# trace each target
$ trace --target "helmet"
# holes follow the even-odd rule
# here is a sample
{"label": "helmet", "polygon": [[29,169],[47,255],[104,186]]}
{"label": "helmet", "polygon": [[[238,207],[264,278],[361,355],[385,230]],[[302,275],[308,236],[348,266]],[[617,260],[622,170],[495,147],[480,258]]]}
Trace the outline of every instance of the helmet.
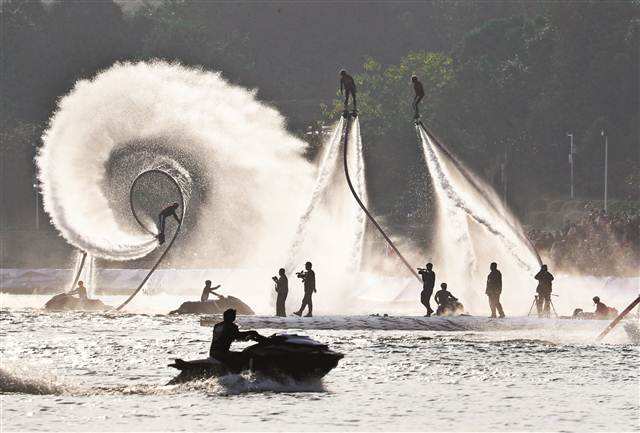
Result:
{"label": "helmet", "polygon": [[497,263],[493,262],[490,265],[490,269],[494,270],[497,269]]}
{"label": "helmet", "polygon": [[443,283],[445,282],[441,283],[441,287],[442,289],[446,289],[447,287],[447,283]]}
{"label": "helmet", "polygon": [[235,320],[236,316],[236,310],[234,309],[226,309],[223,314],[223,318],[225,322],[229,321],[233,322]]}
{"label": "helmet", "polygon": [[598,296],[594,296],[596,297],[593,297],[593,301],[594,303],[598,303],[600,302],[600,298]]}
{"label": "helmet", "polygon": [[205,283],[207,285],[211,285],[212,281],[211,283],[211,280],[206,280]]}
{"label": "helmet", "polygon": [[426,264],[426,268],[431,269],[433,266],[434,265],[430,262]]}
{"label": "helmet", "polygon": [[308,260],[305,264],[305,267],[309,269],[311,269],[312,265],[313,264],[309,261]]}
{"label": "helmet", "polygon": [[346,70],[343,69],[340,71],[340,75],[345,75],[346,74]]}
{"label": "helmet", "polygon": [[411,80],[412,82],[416,82],[418,79],[416,75],[412,75]]}
{"label": "helmet", "polygon": [[544,264],[541,266],[541,270],[543,271],[547,271],[547,269],[548,269],[546,264]]}

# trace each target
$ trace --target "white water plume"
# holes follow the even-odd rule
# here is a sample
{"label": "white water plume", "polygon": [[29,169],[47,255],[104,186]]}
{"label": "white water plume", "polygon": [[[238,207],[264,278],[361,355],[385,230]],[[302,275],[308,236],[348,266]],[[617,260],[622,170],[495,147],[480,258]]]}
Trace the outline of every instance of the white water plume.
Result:
{"label": "white water plume", "polygon": [[[323,303],[325,307],[327,302],[334,304],[332,311],[345,311],[345,298],[354,294],[353,287],[356,281],[362,260],[365,226],[365,216],[349,191],[345,177],[343,163],[345,119],[341,118],[334,126],[323,152],[314,188],[305,211],[299,221],[285,270],[290,274],[302,269],[304,262],[308,260],[312,262],[315,270],[319,290],[323,290]],[[349,171],[356,191],[366,205],[365,169],[359,125],[356,119],[350,131],[347,155]],[[287,298],[291,306],[297,306],[298,298]],[[297,284],[290,280],[290,287]]]}
{"label": "white water plume", "polygon": [[532,277],[538,269],[538,260],[535,252],[525,240],[523,231],[517,220],[504,206],[493,190],[469,171],[458,161],[453,159],[438,146],[422,128],[418,127],[428,168],[433,181],[438,210],[437,217],[435,242],[433,250],[436,254],[433,260],[440,272],[438,276],[440,281],[448,281],[453,292],[463,290],[461,299],[468,309],[488,309],[484,289],[484,282],[491,262],[496,261],[503,274],[504,287],[503,294],[505,308],[516,308],[533,298],[533,291],[524,288],[534,285]]}
{"label": "white water plume", "polygon": [[[229,84],[219,74],[158,61],[150,63],[119,63],[88,80],[79,81],[71,92],[62,98],[45,134],[37,162],[45,209],[60,232],[72,245],[95,256],[115,260],[127,260],[144,256],[157,247],[156,239],[137,224],[131,214],[128,193],[134,178],[149,170],[161,170],[177,181],[189,204],[181,235],[178,239],[179,254],[169,255],[175,261],[224,265],[245,265],[259,259],[262,265],[274,265],[291,237],[314,171],[301,155],[306,145],[286,132],[283,118],[276,110],[257,101],[254,92]],[[160,176],[149,176],[132,196],[143,221],[154,233],[158,212],[168,202],[179,200],[179,190]]]}

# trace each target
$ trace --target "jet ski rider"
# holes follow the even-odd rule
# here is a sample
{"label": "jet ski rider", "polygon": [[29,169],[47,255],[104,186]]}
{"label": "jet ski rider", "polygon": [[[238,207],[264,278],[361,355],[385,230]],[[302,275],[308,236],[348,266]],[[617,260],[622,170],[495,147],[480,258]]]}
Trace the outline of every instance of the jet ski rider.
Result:
{"label": "jet ski rider", "polygon": [[236,352],[230,351],[231,344],[235,341],[240,341],[253,340],[257,342],[263,341],[267,338],[253,330],[242,332],[234,322],[236,318],[236,309],[227,309],[223,314],[223,321],[215,325],[213,331],[213,336],[210,351],[210,357],[218,360],[224,363],[234,363],[238,358],[241,352]]}

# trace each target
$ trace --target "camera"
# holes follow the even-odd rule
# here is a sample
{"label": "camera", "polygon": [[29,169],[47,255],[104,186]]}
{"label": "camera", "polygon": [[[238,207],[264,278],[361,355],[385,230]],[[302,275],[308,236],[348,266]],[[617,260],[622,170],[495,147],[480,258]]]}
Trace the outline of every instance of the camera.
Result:
{"label": "camera", "polygon": [[421,271],[426,272],[426,268],[415,268],[419,271]]}
{"label": "camera", "polygon": [[298,271],[300,272],[296,272],[296,274],[297,278],[304,279],[306,275],[305,271]]}
{"label": "camera", "polygon": [[278,281],[278,277],[274,276],[273,275],[272,280],[277,283]]}

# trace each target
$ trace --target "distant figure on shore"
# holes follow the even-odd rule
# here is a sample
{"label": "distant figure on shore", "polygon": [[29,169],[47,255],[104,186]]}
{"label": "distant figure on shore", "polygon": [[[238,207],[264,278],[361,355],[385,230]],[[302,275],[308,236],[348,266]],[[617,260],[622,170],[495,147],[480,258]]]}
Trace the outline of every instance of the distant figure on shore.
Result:
{"label": "distant figure on shore", "polygon": [[493,262],[490,266],[490,273],[488,274],[485,293],[488,297],[491,311],[491,318],[496,318],[496,311],[497,309],[500,319],[505,317],[502,306],[500,302],[500,297],[502,289],[502,277],[501,273],[497,268],[497,263]]}
{"label": "distant figure on shore", "polygon": [[304,317],[312,317],[313,304],[312,303],[312,296],[316,291],[315,273],[312,269],[312,262],[306,262],[305,267],[306,271],[301,271],[296,274],[298,278],[302,279],[304,287],[304,295],[300,309],[296,312],[293,313],[298,316],[301,316],[305,308],[308,306],[308,314]]}
{"label": "distant figure on shore", "polygon": [[441,289],[435,293],[434,300],[437,302],[438,306],[436,313],[438,316],[455,314],[462,309],[462,305],[458,301],[458,299],[451,294],[447,289],[447,283],[441,283]]}
{"label": "distant figure on shore", "polygon": [[208,302],[209,300],[209,295],[212,294],[216,296],[221,297],[221,295],[213,292],[222,286],[218,285],[214,287],[211,287],[212,282],[210,280],[206,280],[205,282],[205,286],[203,289],[201,296],[201,302]]}
{"label": "distant figure on shore", "polygon": [[276,316],[281,317],[286,317],[285,303],[288,293],[288,279],[285,272],[285,268],[279,268],[278,276],[271,277],[275,283],[275,290],[277,294],[276,307]]}
{"label": "distant figure on shore", "polygon": [[173,216],[180,225],[181,221],[176,212],[179,206],[178,202],[174,202],[174,203],[164,208],[160,213],[158,219],[158,226],[159,232],[157,236],[156,236],[161,246],[165,240],[165,223],[167,218]]}
{"label": "distant figure on shore", "polygon": [[412,106],[414,110],[414,118],[416,119],[420,118],[418,105],[424,97],[425,95],[424,89],[422,84],[414,74],[411,78],[415,95],[413,101]]}
{"label": "distant figure on shore", "polygon": [[537,311],[539,317],[549,317],[550,313],[552,286],[552,282],[554,279],[553,275],[548,271],[547,265],[543,264],[540,271],[535,276],[536,281],[538,279],[536,303]]}
{"label": "distant figure on shore", "polygon": [[430,305],[430,299],[432,295],[435,284],[435,280],[436,276],[434,271],[432,269],[433,266],[432,263],[427,263],[425,268],[417,268],[419,274],[421,275],[423,283],[423,289],[421,293],[421,303],[427,308],[427,312],[426,316],[428,317],[434,312]]}
{"label": "distant figure on shore", "polygon": [[348,108],[349,95],[351,95],[353,102],[353,110],[356,111],[357,110],[356,101],[356,86],[353,78],[352,78],[344,69],[340,71],[340,95],[345,94],[344,108],[347,112]]}
{"label": "distant figure on shore", "polygon": [[67,293],[70,295],[74,295],[76,294],[78,295],[81,302],[84,302],[88,300],[87,291],[85,286],[84,285],[83,281],[78,281],[78,286],[73,290]]}

